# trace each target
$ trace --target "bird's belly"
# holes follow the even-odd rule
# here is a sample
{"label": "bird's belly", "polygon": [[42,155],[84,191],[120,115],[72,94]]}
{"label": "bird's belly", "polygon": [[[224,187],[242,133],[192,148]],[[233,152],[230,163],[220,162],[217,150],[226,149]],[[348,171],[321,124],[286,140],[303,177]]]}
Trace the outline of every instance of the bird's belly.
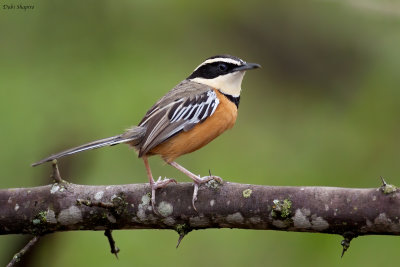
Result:
{"label": "bird's belly", "polygon": [[165,160],[168,162],[174,161],[177,157],[194,151],[204,146],[228,129],[232,128],[235,123],[237,116],[237,107],[217,90],[216,91],[220,100],[220,103],[213,115],[208,118],[203,122],[198,124],[190,130],[186,132],[182,132],[160,144],[151,150],[149,154],[159,154]]}

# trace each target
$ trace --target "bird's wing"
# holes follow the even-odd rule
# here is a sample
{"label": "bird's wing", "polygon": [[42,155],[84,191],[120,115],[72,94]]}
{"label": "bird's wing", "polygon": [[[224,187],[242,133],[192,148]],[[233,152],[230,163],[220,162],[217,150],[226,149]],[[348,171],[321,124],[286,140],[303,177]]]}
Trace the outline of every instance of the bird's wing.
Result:
{"label": "bird's wing", "polygon": [[146,133],[139,147],[139,156],[145,155],[148,151],[182,131],[189,131],[197,124],[202,122],[214,113],[219,103],[219,100],[214,90],[208,86],[192,82],[185,82],[180,84],[168,93],[150,109],[139,125],[147,128]]}

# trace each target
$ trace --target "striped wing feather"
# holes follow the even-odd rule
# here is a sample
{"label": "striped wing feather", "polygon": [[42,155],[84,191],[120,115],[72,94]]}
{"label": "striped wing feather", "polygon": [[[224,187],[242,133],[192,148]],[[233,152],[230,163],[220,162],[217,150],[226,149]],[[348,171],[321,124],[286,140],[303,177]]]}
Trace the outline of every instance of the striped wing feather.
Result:
{"label": "striped wing feather", "polygon": [[[182,83],[169,92],[166,96],[156,103],[148,112],[139,125],[147,128],[147,130],[142,142],[137,147],[139,150],[139,156],[144,155],[158,145],[182,131],[189,131],[197,124],[202,122],[214,113],[219,103],[219,99],[213,89],[204,85],[192,82]],[[192,91],[196,89],[197,94]]]}

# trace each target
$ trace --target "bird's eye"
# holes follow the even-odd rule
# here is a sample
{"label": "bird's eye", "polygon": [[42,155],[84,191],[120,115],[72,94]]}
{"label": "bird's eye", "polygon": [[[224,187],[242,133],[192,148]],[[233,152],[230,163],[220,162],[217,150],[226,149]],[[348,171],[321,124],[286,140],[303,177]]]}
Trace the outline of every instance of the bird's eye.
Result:
{"label": "bird's eye", "polygon": [[228,67],[226,64],[222,63],[221,62],[218,66],[219,70],[224,71],[225,71],[229,68]]}

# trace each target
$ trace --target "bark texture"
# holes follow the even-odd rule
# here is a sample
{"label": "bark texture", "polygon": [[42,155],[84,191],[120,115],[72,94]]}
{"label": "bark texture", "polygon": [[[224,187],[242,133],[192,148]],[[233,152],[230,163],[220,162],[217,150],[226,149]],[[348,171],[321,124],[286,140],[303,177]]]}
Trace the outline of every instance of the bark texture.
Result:
{"label": "bark texture", "polygon": [[175,229],[181,237],[193,229],[216,228],[236,228],[328,233],[346,236],[350,239],[355,236],[375,234],[400,235],[400,193],[395,186],[387,185],[372,189],[358,189],[323,187],[286,187],[253,185],[224,182],[222,185],[212,181],[200,187],[195,212],[191,204],[193,185],[189,183],[170,184],[156,193],[156,205],[159,215],[153,212],[150,201],[150,187],[146,184],[139,184],[96,186],[81,185],[66,183],[56,183],[40,187],[8,189],[0,190],[0,234],[32,234],[36,236],[58,231],[120,229]]}

